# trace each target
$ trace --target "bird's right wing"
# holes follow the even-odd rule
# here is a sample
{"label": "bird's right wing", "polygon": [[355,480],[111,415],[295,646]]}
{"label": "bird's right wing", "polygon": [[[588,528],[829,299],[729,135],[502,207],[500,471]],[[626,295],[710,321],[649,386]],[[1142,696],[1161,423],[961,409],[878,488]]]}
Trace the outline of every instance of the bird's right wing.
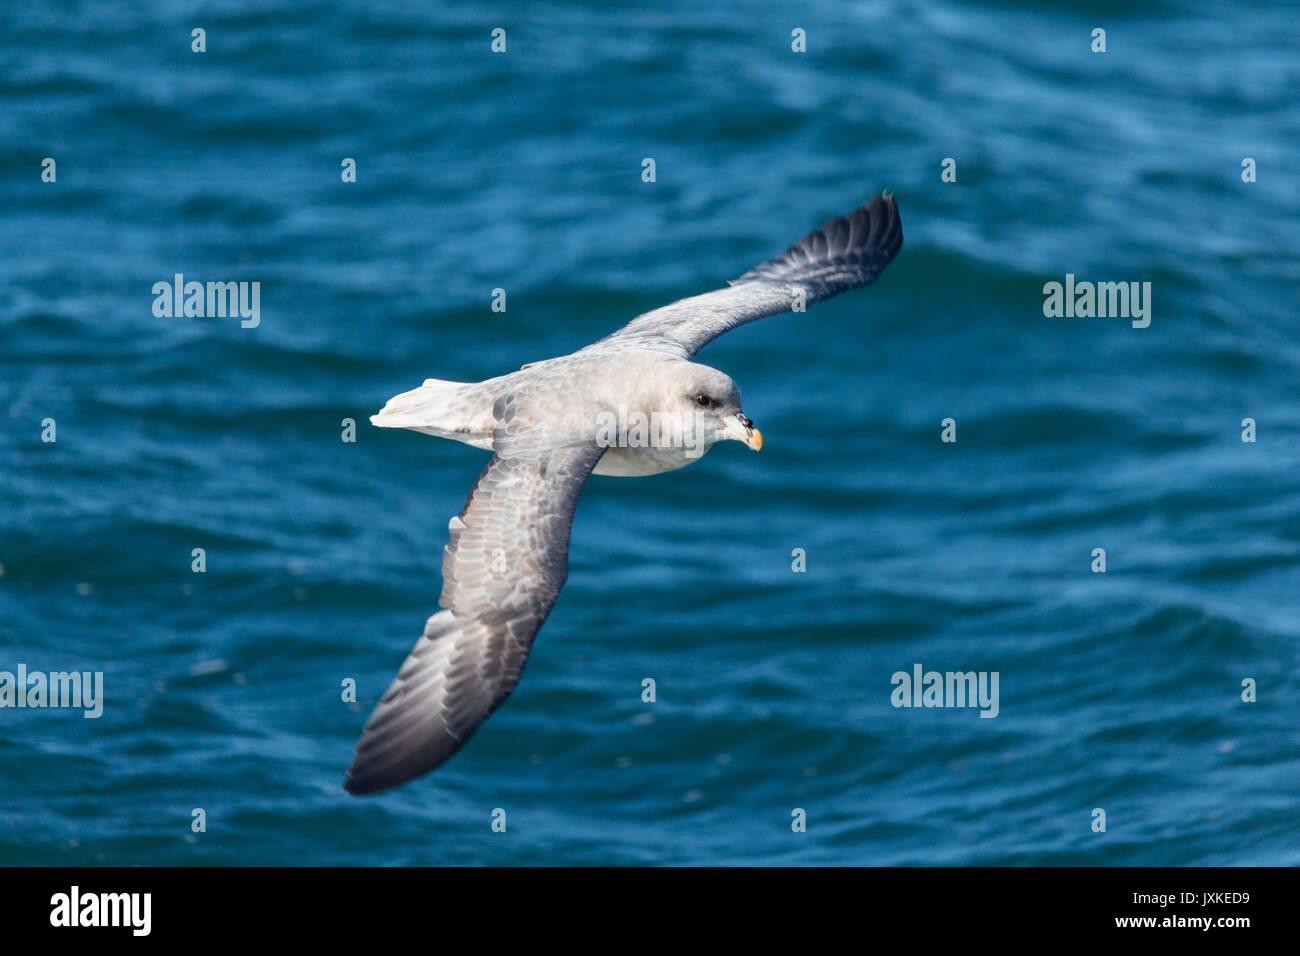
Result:
{"label": "bird's right wing", "polygon": [[782,253],[731,281],[729,287],[678,301],[642,315],[582,351],[620,351],[626,349],[655,349],[690,358],[720,334],[757,319],[806,308],[840,293],[871,284],[901,249],[903,237],[897,205],[891,193],[883,192],[860,207],[815,229]]}
{"label": "bird's right wing", "polygon": [[461,512],[450,521],[450,541],[444,552],[441,610],[429,618],[422,635],[365,725],[344,788],[358,796],[394,787],[435,768],[461,747],[479,725],[503,702],[517,683],[535,637],[555,601],[567,575],[567,554],[572,520],[581,488],[605,450],[594,443],[509,454],[523,445],[509,443],[505,427],[498,426],[498,452],[480,475]]}

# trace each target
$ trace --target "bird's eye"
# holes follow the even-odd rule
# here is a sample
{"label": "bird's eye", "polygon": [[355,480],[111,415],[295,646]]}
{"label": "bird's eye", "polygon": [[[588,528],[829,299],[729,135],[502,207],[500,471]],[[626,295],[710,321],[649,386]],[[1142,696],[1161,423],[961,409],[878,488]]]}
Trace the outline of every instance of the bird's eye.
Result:
{"label": "bird's eye", "polygon": [[711,398],[701,393],[694,395],[694,401],[701,407],[708,407],[712,402]]}

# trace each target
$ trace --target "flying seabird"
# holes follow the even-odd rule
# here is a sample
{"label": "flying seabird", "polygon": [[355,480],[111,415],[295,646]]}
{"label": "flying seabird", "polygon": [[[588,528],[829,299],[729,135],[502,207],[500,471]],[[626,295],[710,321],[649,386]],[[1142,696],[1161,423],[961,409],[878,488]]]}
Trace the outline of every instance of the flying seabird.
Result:
{"label": "flying seabird", "polygon": [[728,287],[682,300],[641,315],[616,332],[574,353],[529,364],[517,371],[473,384],[428,379],[420,387],[393,397],[371,421],[375,426],[410,429],[494,452],[460,511],[450,522],[450,539],[444,551],[440,610],[428,619],[421,636],[365,725],[343,788],[360,796],[396,787],[437,767],[458,750],[516,686],[532,645],[565,582],[571,523],[580,492],[589,475],[648,475],[679,468],[701,456],[717,441],[731,439],[760,450],[764,437],[742,410],[740,392],[729,375],[691,360],[700,349],[728,330],[760,318],[804,309],[842,292],[872,283],[899,251],[904,240],[895,199],[886,191],[851,212],[826,223],[775,257],[731,281]]}

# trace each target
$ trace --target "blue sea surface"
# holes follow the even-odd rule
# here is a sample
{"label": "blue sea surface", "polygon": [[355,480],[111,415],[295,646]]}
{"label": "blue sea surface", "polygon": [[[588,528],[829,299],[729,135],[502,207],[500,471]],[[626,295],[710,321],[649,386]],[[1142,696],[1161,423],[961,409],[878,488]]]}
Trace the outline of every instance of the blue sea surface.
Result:
{"label": "blue sea surface", "polygon": [[[104,712],[0,708],[0,864],[834,864],[1083,865],[1300,864],[1300,97],[1300,11],[1207,3],[997,4],[947,1],[725,5],[691,3],[67,2],[0,5],[0,670],[103,671]],[[735,377],[767,442],[760,455],[728,442],[688,469],[652,478],[591,480],[573,526],[569,580],[510,699],[445,767],[387,795],[357,800],[339,787],[364,720],[436,607],[447,527],[486,460],[471,447],[368,425],[369,414],[427,377],[474,381],[583,346],[650,308],[717,287],[885,187],[896,193],[907,241],[875,286],[726,334],[699,357]],[[1077,280],[1151,282],[1150,327],[1121,318],[1045,317],[1043,284]],[[187,279],[260,282],[260,320],[155,316],[153,285]],[[892,675],[924,670],[998,672],[1000,709],[894,707]]]}

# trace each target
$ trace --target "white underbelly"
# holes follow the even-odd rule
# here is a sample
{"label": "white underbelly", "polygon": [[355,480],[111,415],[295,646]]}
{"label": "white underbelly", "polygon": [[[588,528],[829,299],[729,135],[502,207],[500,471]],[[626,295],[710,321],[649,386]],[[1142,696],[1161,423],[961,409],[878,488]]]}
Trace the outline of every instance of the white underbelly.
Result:
{"label": "white underbelly", "polygon": [[657,474],[681,468],[699,459],[708,448],[689,450],[683,447],[610,447],[594,468],[593,474],[615,476],[641,476]]}

